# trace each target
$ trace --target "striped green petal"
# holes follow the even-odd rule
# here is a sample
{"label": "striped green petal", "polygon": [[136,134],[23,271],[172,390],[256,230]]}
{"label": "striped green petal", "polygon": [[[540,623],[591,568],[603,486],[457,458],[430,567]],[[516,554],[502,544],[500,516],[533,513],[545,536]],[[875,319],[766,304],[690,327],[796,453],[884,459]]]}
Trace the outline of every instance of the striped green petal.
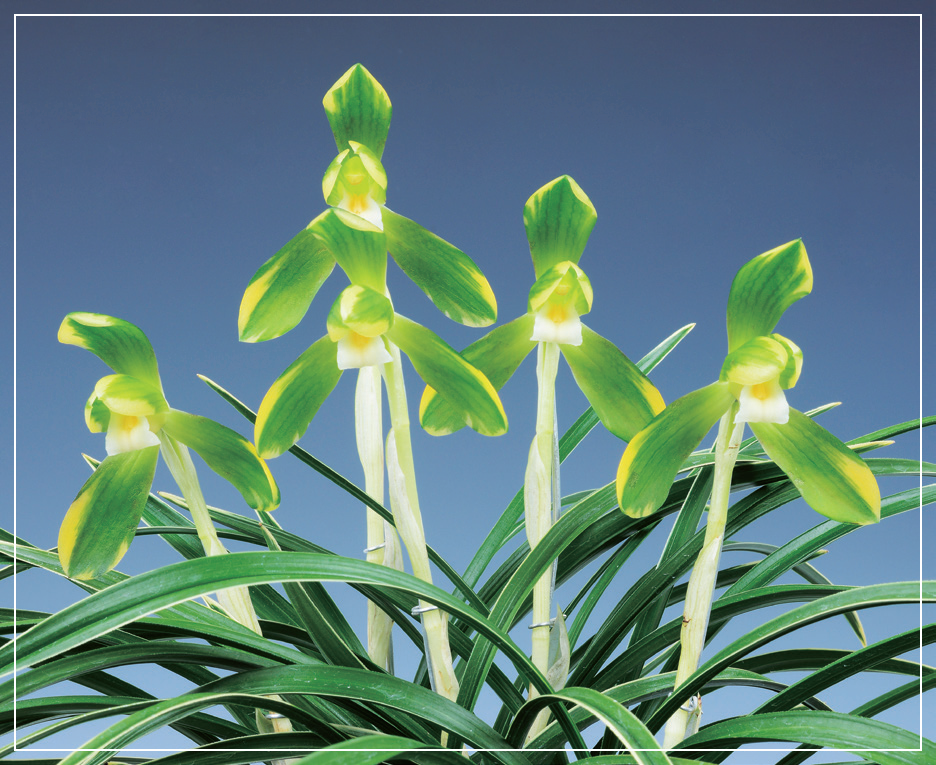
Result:
{"label": "striped green petal", "polygon": [[865,462],[842,442],[810,418],[791,408],[788,424],[748,423],[768,455],[790,478],[808,504],[819,513],[833,520],[847,523],[862,524],[876,523],[880,518],[880,492],[877,482]]}
{"label": "striped green petal", "polygon": [[99,399],[94,392],[86,402],[84,413],[86,425],[91,433],[106,432],[110,419],[110,411],[104,403]]}
{"label": "striped green petal", "polygon": [[369,147],[379,158],[382,154],[387,137],[392,113],[392,106],[386,91],[364,66],[356,64],[347,71],[327,92],[322,102],[339,151],[346,149],[349,141],[357,141]]}
{"label": "striped green petal", "polygon": [[268,512],[274,510],[280,502],[279,490],[265,462],[260,457],[253,444],[236,432],[210,419],[176,410],[170,410],[163,426],[165,433],[195,451],[210,468],[237,488],[251,508]]}
{"label": "striped green petal", "polygon": [[65,515],[58,535],[58,553],[63,568],[69,577],[83,580],[97,578],[114,568],[128,549],[143,513],[154,476],[159,447],[152,446],[147,448],[106,457],[84,484]]}
{"label": "striped green petal", "polygon": [[770,334],[786,309],[792,304],[809,293],[812,289],[813,277],[810,263],[803,242],[798,239],[757,256],[742,267],[734,278],[728,299],[727,320],[729,351],[733,351],[754,337]]}
{"label": "striped green petal", "polygon": [[357,284],[353,284],[343,290],[331,307],[327,320],[328,334],[333,341],[338,341],[347,335],[349,331],[368,337],[376,337],[385,333],[393,323],[394,311],[390,299],[383,294]]}
{"label": "striped green petal", "polygon": [[131,416],[147,416],[167,411],[168,405],[160,390],[135,377],[124,374],[116,374],[103,377],[96,384],[93,396],[100,400],[110,411]]}
{"label": "striped green petal", "polygon": [[362,217],[338,208],[330,208],[312,221],[308,227],[329,250],[352,283],[363,285],[383,294],[386,288],[386,270],[387,264],[386,239],[382,231]]}
{"label": "striped green petal", "polygon": [[486,278],[470,257],[455,247],[416,223],[388,209],[383,207],[383,222],[389,250],[394,259],[401,268],[448,318],[468,326],[479,327],[488,326],[496,320],[497,312],[496,298]]}
{"label": "striped green petal", "polygon": [[629,517],[643,517],[655,512],[665,501],[673,481],[684,461],[698,445],[715,423],[729,408],[734,400],[728,383],[718,382],[690,393],[672,403],[630,441],[622,457],[617,474],[617,496],[621,508]]}
{"label": "striped green petal", "polygon": [[590,281],[584,271],[574,263],[567,260],[556,264],[545,271],[535,282],[528,295],[528,311],[534,313],[548,303],[559,306],[571,305],[579,317],[591,311],[593,300],[593,291]]}
{"label": "striped green petal", "polygon": [[601,421],[608,430],[623,440],[629,441],[653,420],[665,407],[661,394],[643,373],[610,341],[583,325],[583,343],[579,346],[563,345],[559,348],[571,368],[576,381]]}
{"label": "striped green petal", "polygon": [[597,219],[596,210],[585,193],[571,177],[564,175],[543,186],[530,197],[524,206],[524,223],[537,278],[557,263],[568,260],[577,263],[582,253]]}
{"label": "striped green petal", "polygon": [[[528,313],[495,329],[462,351],[462,357],[486,376],[496,390],[500,390],[530,352],[537,346],[530,338],[533,330],[534,317]],[[436,392],[432,387],[424,389],[420,407],[420,424],[430,435],[446,435],[457,431],[466,425],[464,414]]]}
{"label": "striped green petal", "polygon": [[255,426],[255,439],[259,453],[263,458],[268,459],[278,456],[293,446],[305,432],[319,408],[334,388],[341,376],[337,363],[337,345],[327,336],[317,341],[283,372],[266,393],[258,411]]}
{"label": "striped green petal", "polygon": [[495,436],[505,433],[508,425],[506,415],[496,391],[486,376],[470,364],[432,331],[397,313],[393,326],[386,336],[406,354],[425,383],[434,389],[454,408],[461,411],[464,420],[469,427],[484,435]]}
{"label": "striped green petal", "polygon": [[350,141],[348,150],[340,152],[326,170],[322,183],[323,195],[327,204],[338,207],[344,196],[371,196],[378,204],[386,203],[387,176],[385,169],[377,156],[366,146],[355,141]]}
{"label": "striped green petal", "polygon": [[787,338],[777,333],[772,333],[771,338],[778,342],[786,349],[788,356],[787,364],[781,373],[778,380],[780,385],[783,389],[789,389],[794,387],[800,376],[802,370],[803,360],[803,355],[801,350],[797,345]]}
{"label": "striped green petal", "polygon": [[66,315],[58,331],[59,342],[85,348],[96,355],[116,372],[134,376],[157,388],[161,386],[155,354],[147,337],[138,327],[121,319],[101,314],[81,312],[73,312]]}
{"label": "striped green petal", "polygon": [[245,342],[258,342],[280,337],[295,327],[306,313],[316,293],[335,267],[335,260],[324,243],[314,232],[307,228],[295,236],[260,268],[251,279],[242,298],[238,319],[239,339]]}
{"label": "striped green petal", "polygon": [[729,381],[738,385],[754,385],[775,379],[786,369],[789,359],[787,348],[775,339],[765,336],[758,336],[750,340],[730,353],[725,359],[719,377],[720,381]]}

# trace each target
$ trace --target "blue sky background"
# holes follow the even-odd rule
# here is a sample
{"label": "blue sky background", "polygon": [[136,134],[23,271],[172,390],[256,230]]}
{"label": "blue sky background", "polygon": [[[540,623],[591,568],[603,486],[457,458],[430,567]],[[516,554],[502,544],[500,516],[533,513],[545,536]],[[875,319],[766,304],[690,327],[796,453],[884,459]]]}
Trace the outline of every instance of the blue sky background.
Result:
{"label": "blue sky background", "polygon": [[[387,88],[395,111],[383,160],[389,176],[388,205],[465,250],[488,275],[504,322],[524,312],[533,272],[522,223],[522,206],[533,191],[563,173],[576,179],[598,210],[598,222],[580,263],[595,286],[595,307],[585,321],[636,360],[674,330],[693,321],[698,326],[652,376],[667,402],[716,379],[726,349],[724,311],[731,278],[752,256],[802,236],[816,274],[813,294],[791,307],[777,328],[806,354],[803,376],[788,398],[800,411],[841,400],[820,422],[844,441],[918,416],[920,405],[920,21],[918,17],[331,17],[39,17],[16,21],[16,248],[15,273],[17,534],[40,546],[53,547],[63,513],[89,473],[80,453],[104,457],[103,437],[86,432],[83,403],[107,368],[89,353],[55,342],[61,317],[73,309],[113,314],[141,326],[155,347],[168,400],[174,407],[214,418],[249,435],[246,423],[194,375],[207,374],[256,409],[269,384],[325,329],[325,315],[347,278],[336,270],[297,329],[274,342],[239,344],[236,322],[241,295],[254,270],[323,209],[320,179],[336,151],[320,100],[335,79],[359,61]],[[461,571],[521,483],[535,416],[535,364],[531,357],[501,393],[512,428],[498,440],[465,431],[442,440],[414,431],[419,486],[428,540]],[[364,509],[287,455],[270,463],[284,496],[277,518],[284,526],[342,554],[359,557],[364,541]],[[859,585],[920,578],[920,516],[909,513],[838,541],[816,565],[834,582]],[[361,480],[353,433],[353,375],[346,374],[300,444],[353,481]],[[929,3],[592,4],[595,11],[921,13]],[[598,428],[562,468],[563,492],[594,488],[612,481],[624,444]],[[389,285],[397,308],[461,348],[481,335],[445,319],[393,265]],[[52,611],[74,601],[80,592],[65,580],[33,571],[18,578],[19,607]],[[781,543],[822,520],[801,502],[745,530],[743,539]],[[176,559],[159,539],[137,540],[119,568],[133,574]],[[871,641],[918,624],[916,607],[863,615]],[[843,712],[900,681],[887,677],[873,683],[844,685],[822,696]],[[619,577],[617,596],[657,558],[670,526],[666,521]],[[199,472],[209,503],[250,515],[237,492],[202,465]],[[566,429],[587,405],[565,366],[558,383],[560,429]],[[706,722],[745,710],[760,691],[719,692],[706,707]],[[804,644],[832,647],[855,644],[840,618],[805,631]],[[224,12],[307,12],[305,3],[224,4]],[[152,12],[218,12],[222,3],[144,3]],[[881,716],[915,731],[920,708],[914,701]],[[880,455],[919,457],[920,438],[910,433]],[[17,13],[69,12],[73,4],[9,3]],[[364,602],[338,588],[353,624],[363,630]],[[882,481],[885,495],[916,485],[913,477]],[[407,380],[414,416],[422,386],[411,369]],[[125,4],[84,3],[81,10],[120,13]],[[728,762],[771,762],[780,755],[751,754]],[[183,743],[171,732],[149,745],[172,747]],[[159,472],[155,487],[175,491],[168,473]],[[7,14],[4,39],[13,40],[13,17]],[[932,83],[932,56],[925,60],[924,82]],[[8,466],[14,454],[7,439],[1,448]],[[10,368],[1,383],[12,400]],[[8,215],[3,241],[14,240]],[[932,147],[932,119],[922,137]],[[921,371],[932,380],[931,354]]]}

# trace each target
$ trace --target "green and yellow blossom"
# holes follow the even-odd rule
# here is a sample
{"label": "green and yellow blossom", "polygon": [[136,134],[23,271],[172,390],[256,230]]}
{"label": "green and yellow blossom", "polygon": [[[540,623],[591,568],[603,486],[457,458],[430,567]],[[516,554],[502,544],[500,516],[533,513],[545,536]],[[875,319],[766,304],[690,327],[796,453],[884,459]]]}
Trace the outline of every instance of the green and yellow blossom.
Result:
{"label": "green and yellow blossom", "polygon": [[[191,463],[186,446],[196,451],[212,469],[234,485],[253,509],[271,511],[279,505],[279,492],[272,475],[252,444],[234,431],[211,420],[171,408],[165,399],[152,346],[142,330],[127,321],[101,314],[78,312],[67,314],[58,331],[58,341],[90,350],[115,372],[99,380],[85,407],[85,420],[90,432],[105,432],[106,457],[83,486],[66,513],[59,532],[58,546],[60,559],[67,576],[77,579],[93,579],[114,568],[131,544],[152,486],[158,454],[162,451],[175,476],[178,462]],[[215,535],[210,541],[200,527],[198,534],[212,545],[220,545]]]}

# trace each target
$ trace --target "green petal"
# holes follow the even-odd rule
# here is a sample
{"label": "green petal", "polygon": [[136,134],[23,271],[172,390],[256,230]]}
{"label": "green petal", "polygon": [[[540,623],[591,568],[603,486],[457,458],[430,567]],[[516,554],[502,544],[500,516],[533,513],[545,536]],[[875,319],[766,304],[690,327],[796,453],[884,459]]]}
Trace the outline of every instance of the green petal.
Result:
{"label": "green petal", "polygon": [[66,315],[58,331],[59,342],[78,346],[87,349],[96,355],[116,372],[134,376],[157,388],[161,388],[156,359],[153,349],[146,335],[137,327],[129,322],[108,315],[80,312],[74,312]]}
{"label": "green petal", "polygon": [[[530,338],[533,330],[534,317],[528,313],[495,329],[462,351],[462,357],[487,377],[496,390],[500,390],[530,352],[537,346]],[[420,424],[430,435],[446,435],[457,431],[466,425],[464,414],[436,392],[433,388],[427,387],[423,394],[420,407]]]}
{"label": "green petal", "polygon": [[758,336],[750,340],[729,354],[725,359],[719,377],[720,381],[728,381],[742,386],[763,383],[776,378],[784,371],[788,363],[789,355],[785,346],[770,337]]}
{"label": "green petal", "polygon": [[384,89],[361,63],[350,68],[329,90],[322,101],[339,151],[346,149],[350,140],[357,141],[369,147],[379,158],[382,154],[387,137],[392,113],[391,101]]}
{"label": "green petal", "polygon": [[491,325],[496,319],[497,313],[496,298],[486,278],[473,261],[466,254],[416,223],[384,207],[382,214],[388,247],[394,259],[401,268],[448,318],[468,326],[481,327]]}
{"label": "green petal", "polygon": [[528,312],[535,313],[549,301],[556,305],[572,305],[579,317],[590,312],[593,301],[593,290],[589,279],[582,269],[570,261],[563,261],[546,270],[535,282],[528,295]]}
{"label": "green petal", "polygon": [[114,374],[100,379],[96,385],[93,396],[99,399],[110,411],[132,416],[147,416],[167,411],[168,405],[161,391],[134,377],[124,374]]}
{"label": "green petal", "polygon": [[770,337],[779,343],[786,349],[788,356],[787,363],[779,378],[779,383],[783,389],[789,389],[795,386],[802,371],[803,357],[802,351],[797,345],[787,338],[777,333],[773,333]]}
{"label": "green petal", "polygon": [[276,508],[280,501],[279,490],[265,462],[260,458],[254,445],[234,431],[210,419],[172,409],[168,414],[163,429],[166,434],[189,447],[199,454],[210,468],[237,488],[251,508],[269,512]]}
{"label": "green petal", "polygon": [[370,195],[379,205],[386,202],[387,177],[385,169],[376,154],[363,144],[355,141],[349,141],[350,149],[340,152],[327,169],[322,182],[323,195],[327,204],[337,207],[345,193]]}
{"label": "green petal", "polygon": [[581,346],[563,345],[559,347],[570,366],[577,383],[605,427],[618,437],[628,441],[651,422],[665,407],[661,394],[643,373],[611,342],[583,325],[583,341]]}
{"label": "green petal", "polygon": [[529,198],[524,208],[524,222],[537,278],[556,263],[568,260],[577,264],[597,219],[596,210],[584,192],[571,177],[564,175],[542,187]]}
{"label": "green petal", "polygon": [[718,382],[690,393],[672,403],[630,441],[620,462],[617,477],[617,496],[621,508],[629,517],[643,517],[657,510],[665,501],[675,477],[684,461],[697,446],[715,423],[729,408],[734,400],[727,383]]}
{"label": "green petal", "polygon": [[433,332],[397,313],[393,326],[387,334],[388,338],[406,354],[425,383],[433,388],[455,408],[459,410],[469,427],[484,435],[494,436],[504,434],[507,429],[507,418],[495,389],[486,376],[469,363]]}
{"label": "green petal", "polygon": [[385,333],[393,323],[394,313],[391,301],[384,295],[368,288],[353,284],[343,290],[333,304],[327,319],[329,337],[335,342],[348,334],[348,330],[367,337],[376,337]]}
{"label": "green petal", "polygon": [[877,522],[880,518],[880,491],[876,481],[865,462],[837,438],[810,418],[791,408],[789,422],[785,424],[748,423],[769,456],[790,478],[808,504],[819,513],[831,519],[845,523],[864,524]]}
{"label": "green petal", "polygon": [[337,345],[327,336],[317,341],[283,372],[267,392],[259,408],[255,425],[255,438],[259,452],[266,459],[278,456],[293,446],[305,432],[318,409],[334,388],[342,374],[337,365]]}
{"label": "green petal", "polygon": [[159,447],[153,446],[108,457],[101,463],[83,486],[69,508],[60,528],[58,540],[58,552],[64,570],[69,577],[84,580],[99,577],[114,568],[128,549],[143,512],[153,480]]}
{"label": "green petal", "polygon": [[812,271],[805,248],[801,240],[797,239],[760,255],[751,260],[739,270],[732,283],[728,301],[727,320],[729,351],[735,350],[753,337],[770,334],[786,309],[811,291],[813,280]]}
{"label": "green petal", "polygon": [[110,411],[104,403],[100,401],[95,393],[92,393],[86,403],[84,412],[86,425],[91,433],[106,432],[110,419]]}
{"label": "green petal", "polygon": [[239,339],[245,342],[259,342],[279,337],[294,328],[304,316],[318,290],[333,270],[336,261],[322,240],[307,228],[294,237],[262,266],[251,279],[242,298],[238,320]]}
{"label": "green petal", "polygon": [[337,208],[330,208],[311,222],[308,227],[330,251],[340,267],[344,270],[351,282],[362,285],[381,293],[385,293],[387,257],[386,237],[378,228],[359,216]]}

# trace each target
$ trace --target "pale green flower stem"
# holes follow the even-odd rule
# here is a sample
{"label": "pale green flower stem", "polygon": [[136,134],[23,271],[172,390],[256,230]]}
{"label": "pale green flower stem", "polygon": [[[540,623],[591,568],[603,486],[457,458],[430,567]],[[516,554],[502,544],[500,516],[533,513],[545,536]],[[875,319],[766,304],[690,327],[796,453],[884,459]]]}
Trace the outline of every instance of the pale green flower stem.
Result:
{"label": "pale green flower stem", "polygon": [[[377,367],[370,366],[359,369],[355,402],[355,419],[357,447],[365,478],[365,492],[380,504],[384,503],[384,467],[381,374]],[[395,529],[372,510],[366,507],[367,543],[365,553],[367,562],[402,570],[402,558]],[[368,601],[368,652],[373,662],[389,672],[393,673],[392,619],[373,602]]]}
{"label": "pale green flower stem", "polygon": [[[720,556],[723,545],[732,475],[744,429],[744,423],[733,423],[739,406],[735,402],[720,421],[715,450],[713,489],[707,517],[706,530],[702,548],[694,565],[687,588],[680,638],[681,650],[674,686],[678,687],[696,671],[705,641]],[[664,734],[664,749],[672,748],[687,736],[687,727],[691,727],[698,712],[680,708],[667,721]]]}
{"label": "pale green flower stem", "polygon": [[[170,471],[185,499],[194,522],[199,539],[207,556],[224,555],[228,552],[219,539],[201,490],[196,471],[187,447],[160,431],[161,452]],[[233,587],[216,593],[219,602],[231,618],[256,633],[261,634],[261,629],[247,587]],[[283,717],[265,718],[261,710],[257,710],[257,722],[260,729],[275,732],[289,732],[293,730],[290,719]],[[290,760],[275,760],[272,762],[282,765]],[[272,699],[281,700],[279,696],[268,696]]]}
{"label": "pale green flower stem", "polygon": [[[539,342],[537,353],[537,378],[538,382],[536,432],[530,451],[525,478],[524,493],[526,529],[531,551],[549,531],[554,521],[554,504],[560,497],[553,495],[553,487],[557,485],[558,476],[554,475],[556,410],[555,403],[555,382],[558,368],[559,346],[553,342]],[[554,570],[549,570],[534,584],[532,616],[532,662],[545,676],[548,671]],[[545,728],[549,714],[546,710],[538,715],[529,732],[527,740],[532,740]],[[529,699],[538,695],[532,684],[529,690]]]}
{"label": "pale green flower stem", "polygon": [[[384,378],[387,389],[392,429],[387,441],[387,460],[392,510],[396,526],[410,559],[414,576],[428,583],[432,583],[432,578],[423,525],[419,506],[410,433],[410,424],[399,349],[389,342],[392,361],[384,365]],[[420,601],[421,616],[426,638],[429,671],[433,690],[454,702],[457,698],[459,686],[454,670],[448,635],[448,614],[426,602]]]}

